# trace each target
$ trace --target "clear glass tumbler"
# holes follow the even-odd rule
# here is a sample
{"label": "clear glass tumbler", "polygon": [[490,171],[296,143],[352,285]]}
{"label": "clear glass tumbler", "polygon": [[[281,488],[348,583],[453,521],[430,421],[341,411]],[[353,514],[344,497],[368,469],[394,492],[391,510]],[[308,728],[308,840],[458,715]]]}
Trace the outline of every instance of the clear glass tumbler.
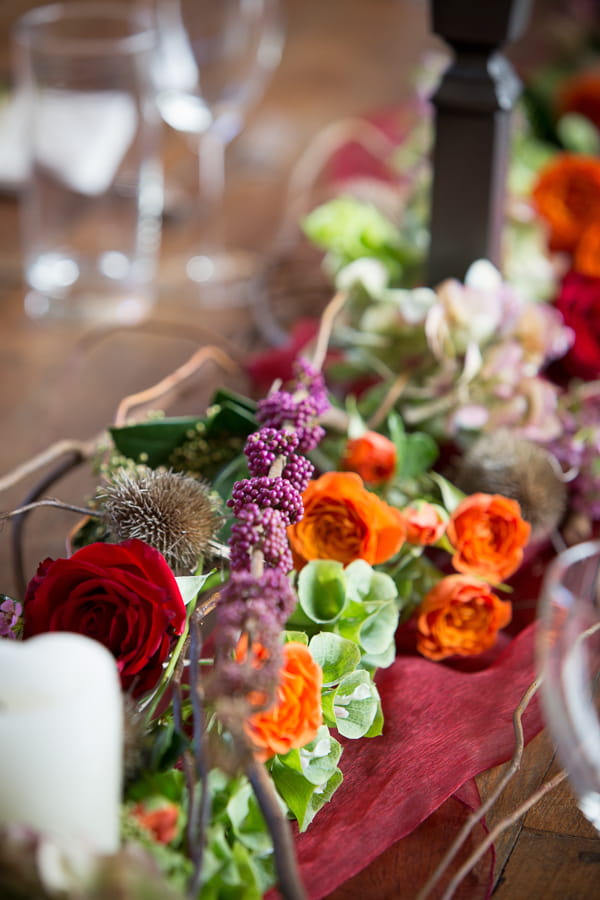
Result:
{"label": "clear glass tumbler", "polygon": [[157,37],[150,16],[119,3],[81,2],[41,6],[30,11],[16,21],[13,34],[16,88],[24,93],[29,117],[28,178],[23,190],[21,208],[27,313],[33,317],[72,318],[107,322],[131,322],[140,319],[152,306],[162,210],[162,179],[159,152],[160,120],[156,109],[151,72]]}
{"label": "clear glass tumbler", "polygon": [[590,541],[572,547],[558,555],[547,570],[540,596],[538,634],[538,654],[539,670],[542,677],[541,696],[547,724],[556,745],[558,756],[567,772],[581,811],[600,832],[600,541]]}

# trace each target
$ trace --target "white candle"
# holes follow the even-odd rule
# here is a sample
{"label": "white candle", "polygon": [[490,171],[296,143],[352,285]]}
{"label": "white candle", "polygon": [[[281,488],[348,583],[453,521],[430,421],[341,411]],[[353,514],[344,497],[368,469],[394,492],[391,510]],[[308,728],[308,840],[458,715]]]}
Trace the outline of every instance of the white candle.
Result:
{"label": "white candle", "polygon": [[48,633],[23,642],[0,640],[0,824],[22,824],[44,833],[64,848],[80,841],[96,853],[113,853],[118,849],[122,762],[122,696],[114,657],[100,644],[86,637],[69,633]]}

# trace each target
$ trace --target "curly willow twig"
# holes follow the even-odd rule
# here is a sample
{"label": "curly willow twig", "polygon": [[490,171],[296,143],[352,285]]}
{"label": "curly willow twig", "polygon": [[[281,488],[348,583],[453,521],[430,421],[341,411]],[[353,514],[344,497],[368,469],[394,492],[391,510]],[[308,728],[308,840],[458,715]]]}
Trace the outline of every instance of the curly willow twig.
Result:
{"label": "curly willow twig", "polygon": [[525,813],[568,777],[566,771],[562,770],[549,781],[544,783],[510,814],[501,820],[489,833],[485,839],[468,858],[463,865],[455,874],[451,880],[441,900],[450,900],[459,884],[501,834],[520,819]]}
{"label": "curly willow twig", "polygon": [[[520,767],[525,746],[522,717],[531,700],[539,688],[541,681],[539,677],[530,684],[515,710],[513,716],[513,725],[515,733],[515,751],[501,779],[482,805],[472,813],[440,862],[426,883],[417,896],[416,900],[425,900],[446,870],[475,826],[491,808],[505,787]],[[478,856],[465,871],[465,876],[479,858]]]}
{"label": "curly willow twig", "polygon": [[[50,506],[66,508],[89,515],[90,511],[63,504],[57,500],[39,501],[40,495],[68,472],[93,456],[97,451],[104,436],[104,432],[89,441],[61,440],[17,467],[0,480],[0,491],[8,489],[51,463],[56,463],[31,490],[20,507],[0,517],[13,519],[12,552],[12,564],[16,585],[20,596],[24,594],[25,586],[22,545],[25,516],[32,510],[40,506]],[[144,391],[127,396],[120,401],[115,418],[115,424],[122,424],[133,407],[158,399],[179,386],[185,380],[193,375],[207,362],[211,360],[229,373],[239,372],[239,365],[220,348],[211,345],[200,348],[181,366],[157,383]]]}

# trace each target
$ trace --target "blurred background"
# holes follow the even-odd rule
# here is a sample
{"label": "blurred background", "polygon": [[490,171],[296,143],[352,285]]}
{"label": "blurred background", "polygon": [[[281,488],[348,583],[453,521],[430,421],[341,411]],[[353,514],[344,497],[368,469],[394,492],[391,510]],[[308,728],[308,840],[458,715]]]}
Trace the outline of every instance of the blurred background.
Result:
{"label": "blurred background", "polygon": [[[159,275],[159,301],[150,324],[114,331],[64,323],[55,326],[29,321],[24,314],[18,215],[18,188],[7,183],[0,194],[0,339],[1,358],[0,415],[4,434],[0,447],[0,476],[63,437],[90,439],[111,421],[120,398],[157,382],[182,363],[203,343],[217,343],[241,363],[248,351],[273,337],[258,326],[253,310],[191,312],[181,308],[172,268],[173,255],[185,239],[189,206],[194,197],[197,166],[194,151],[185,137],[164,125],[163,136],[166,196]],[[285,21],[285,41],[281,62],[272,75],[258,104],[249,111],[245,127],[227,149],[226,210],[229,241],[259,253],[267,266],[276,266],[281,254],[283,233],[288,241],[298,231],[295,220],[290,221],[289,180],[324,129],[341,120],[398,107],[413,93],[415,71],[440,66],[432,61],[444,47],[430,32],[427,0],[281,0]],[[304,315],[304,282],[314,277],[314,259],[306,266],[302,257],[271,297],[272,282],[264,282],[267,316],[271,305],[284,325]],[[526,35],[508,53],[520,66],[531,65],[540,57],[553,26],[552,9],[566,9],[567,2],[537,0]],[[243,371],[232,378],[211,365],[189,381],[186,393],[170,408],[174,412],[201,413],[215,385],[226,382],[245,387]],[[10,29],[17,16],[37,4],[29,0],[1,0],[0,5],[0,120],[11,86]],[[60,554],[68,514],[38,512],[33,518],[36,522],[28,548],[31,563],[49,552],[47,529],[57,534],[55,552]],[[53,490],[62,499],[80,500],[86,479],[80,472]],[[26,483],[2,496],[2,506],[16,505],[23,497]],[[7,567],[8,542],[3,534],[0,566]],[[300,214],[316,197],[306,196],[292,211]],[[141,0],[119,0],[138,6]],[[0,130],[0,148],[7,135]]]}

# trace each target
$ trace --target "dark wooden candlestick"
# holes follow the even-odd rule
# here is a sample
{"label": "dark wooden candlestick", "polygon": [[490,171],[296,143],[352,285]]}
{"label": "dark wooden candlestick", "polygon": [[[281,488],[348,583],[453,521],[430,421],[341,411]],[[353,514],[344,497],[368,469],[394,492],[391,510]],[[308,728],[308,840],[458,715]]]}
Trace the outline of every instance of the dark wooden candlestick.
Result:
{"label": "dark wooden candlestick", "polygon": [[520,91],[520,83],[509,62],[500,52],[500,47],[522,35],[529,16],[532,0],[431,0],[433,31],[449,43],[454,52],[454,59],[445,74],[433,101],[435,108],[435,132],[431,218],[430,224],[431,240],[427,266],[427,283],[434,286],[447,277],[463,278],[468,267],[475,259],[486,257],[499,266],[501,261],[501,235],[504,218],[505,188],[511,111]]}

